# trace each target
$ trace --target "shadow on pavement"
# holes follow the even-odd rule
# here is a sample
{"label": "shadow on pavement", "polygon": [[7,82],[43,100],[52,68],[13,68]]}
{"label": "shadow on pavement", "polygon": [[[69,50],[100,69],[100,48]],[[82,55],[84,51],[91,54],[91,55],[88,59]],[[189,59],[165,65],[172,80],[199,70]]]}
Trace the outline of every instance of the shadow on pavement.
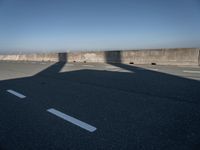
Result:
{"label": "shadow on pavement", "polygon": [[[146,149],[150,150],[161,149],[198,149],[200,138],[200,82],[158,72],[147,70],[143,70],[137,67],[118,63],[111,63],[114,61],[121,62],[120,54],[116,52],[114,59],[108,51],[105,55],[108,63],[120,68],[131,71],[132,72],[119,72],[92,70],[88,69],[68,72],[58,73],[67,62],[67,53],[59,54],[59,61],[48,68],[42,71],[34,76],[25,78],[1,81],[0,84],[4,90],[12,88],[17,91],[27,94],[27,100],[20,102],[16,99],[13,103],[13,96],[6,94],[2,94],[0,103],[2,108],[0,111],[1,124],[0,122],[0,144],[3,149],[37,149],[41,148],[46,149],[136,149]],[[89,123],[97,127],[97,131],[92,134],[82,130],[75,126],[62,120],[53,117],[44,110],[52,107],[55,108]]]}

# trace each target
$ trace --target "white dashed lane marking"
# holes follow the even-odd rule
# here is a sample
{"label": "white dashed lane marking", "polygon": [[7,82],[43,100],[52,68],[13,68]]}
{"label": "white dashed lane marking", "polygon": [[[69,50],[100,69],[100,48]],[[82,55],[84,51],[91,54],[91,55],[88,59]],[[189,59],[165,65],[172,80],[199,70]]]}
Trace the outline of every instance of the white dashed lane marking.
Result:
{"label": "white dashed lane marking", "polygon": [[158,69],[154,68],[147,68],[150,70],[154,71],[158,71]]}
{"label": "white dashed lane marking", "polygon": [[67,121],[80,127],[90,132],[95,132],[93,131],[97,130],[97,128],[86,123],[79,120],[75,118],[65,114],[53,108],[49,109],[47,111],[52,114],[54,114],[54,115],[63,119],[66,121]]}
{"label": "white dashed lane marking", "polygon": [[195,71],[189,70],[185,70],[182,72],[189,73],[200,73],[200,71]]}
{"label": "white dashed lane marking", "polygon": [[25,98],[26,98],[26,96],[17,92],[13,90],[8,90],[6,91],[22,99]]}

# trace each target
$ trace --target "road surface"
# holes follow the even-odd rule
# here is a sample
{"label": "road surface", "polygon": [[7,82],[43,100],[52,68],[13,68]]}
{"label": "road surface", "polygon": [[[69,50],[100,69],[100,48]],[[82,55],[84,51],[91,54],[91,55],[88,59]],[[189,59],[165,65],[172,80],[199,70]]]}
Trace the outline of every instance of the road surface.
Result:
{"label": "road surface", "polygon": [[0,150],[33,150],[46,149],[50,150],[83,149],[87,150],[104,149],[108,150],[112,149],[131,150],[187,150],[198,149],[200,146],[200,67],[176,66],[138,65],[85,63],[73,63],[29,62],[0,62]]}

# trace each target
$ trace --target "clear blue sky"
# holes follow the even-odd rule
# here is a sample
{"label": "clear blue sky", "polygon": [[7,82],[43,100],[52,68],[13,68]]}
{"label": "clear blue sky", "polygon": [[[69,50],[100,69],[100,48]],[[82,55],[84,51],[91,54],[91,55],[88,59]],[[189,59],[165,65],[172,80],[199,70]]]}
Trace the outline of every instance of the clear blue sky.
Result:
{"label": "clear blue sky", "polygon": [[60,50],[67,50],[120,49],[154,48],[193,47],[200,47],[200,0],[0,0],[0,49],[27,49],[31,50],[35,49]]}

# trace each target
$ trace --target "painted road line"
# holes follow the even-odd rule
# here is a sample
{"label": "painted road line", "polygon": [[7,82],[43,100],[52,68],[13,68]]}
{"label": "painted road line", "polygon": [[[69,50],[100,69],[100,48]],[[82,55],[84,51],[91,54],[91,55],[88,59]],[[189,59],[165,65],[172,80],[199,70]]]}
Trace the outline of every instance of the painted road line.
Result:
{"label": "painted road line", "polygon": [[92,65],[83,65],[81,66],[88,67],[95,67]]}
{"label": "painted road line", "polygon": [[131,73],[135,73],[133,71],[127,70],[118,70],[118,72]]}
{"label": "painted road line", "polygon": [[25,98],[27,97],[25,96],[24,95],[12,90],[8,90],[6,91],[22,99]]}
{"label": "painted road line", "polygon": [[182,72],[189,73],[200,73],[200,71],[193,71],[189,70],[185,70]]}
{"label": "painted road line", "polygon": [[118,69],[118,67],[112,66],[105,66],[106,68],[111,69]]}
{"label": "painted road line", "polygon": [[158,69],[154,68],[149,68],[149,70],[158,71]]}
{"label": "painted road line", "polygon": [[86,123],[79,120],[75,118],[65,114],[55,109],[51,108],[52,109],[48,109],[47,111],[57,116],[58,117],[59,117],[65,120],[66,121],[67,121],[80,127],[90,132],[94,132],[97,128]]}

